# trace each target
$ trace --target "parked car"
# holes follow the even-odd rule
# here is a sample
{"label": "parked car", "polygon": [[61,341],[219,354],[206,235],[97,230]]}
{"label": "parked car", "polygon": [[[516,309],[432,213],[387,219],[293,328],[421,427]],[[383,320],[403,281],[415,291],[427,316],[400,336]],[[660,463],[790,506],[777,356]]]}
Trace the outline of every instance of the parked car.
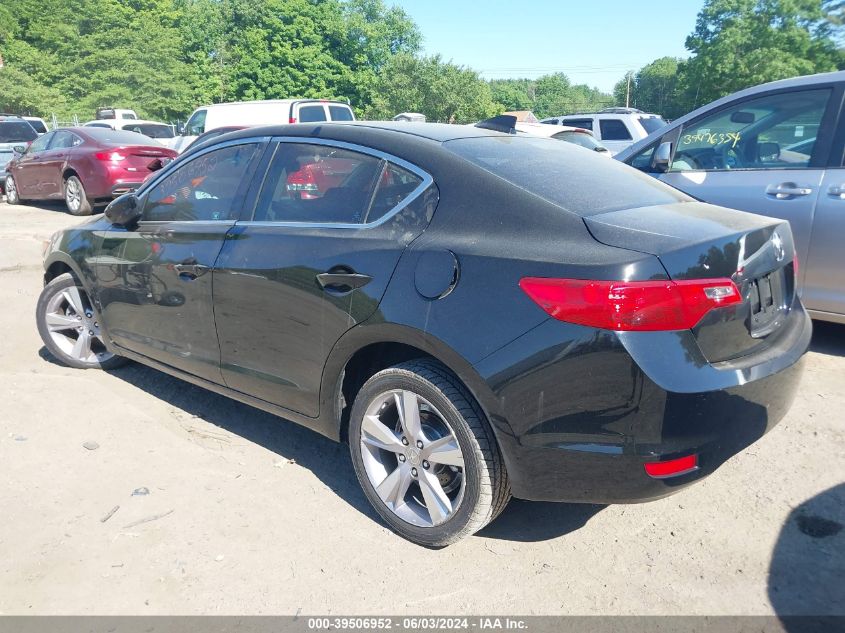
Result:
{"label": "parked car", "polygon": [[216,104],[200,107],[191,115],[173,146],[178,151],[182,152],[202,133],[221,127],[297,123],[328,121],[355,121],[354,112],[346,102],[311,99],[282,99],[280,100],[246,101]]}
{"label": "parked car", "polygon": [[36,131],[40,135],[47,133],[49,129],[46,123],[41,117],[28,116],[21,117],[28,122]]}
{"label": "parked car", "polygon": [[134,110],[130,109],[100,108],[96,110],[95,117],[96,120],[105,120],[109,119],[124,120],[137,120],[138,116]]}
{"label": "parked car", "polygon": [[614,155],[666,125],[665,120],[658,115],[647,113],[634,108],[608,108],[595,113],[580,113],[543,119],[541,123],[545,124],[562,125],[588,129],[592,131],[597,139]]}
{"label": "parked car", "polygon": [[[0,114],[0,174],[5,170],[6,166],[18,153],[22,153],[31,142],[38,138],[36,130],[26,121],[16,115],[8,115]],[[5,193],[4,179],[0,178],[0,193]]]}
{"label": "parked car", "polygon": [[7,202],[11,204],[24,204],[31,200],[64,199],[69,212],[74,215],[88,215],[95,206],[136,189],[151,171],[155,171],[177,156],[176,152],[152,141],[148,137],[132,132],[91,127],[76,127],[56,130],[36,138],[22,154],[8,163],[5,169],[5,185]]}
{"label": "parked car", "polygon": [[95,120],[84,123],[84,127],[98,127],[119,130],[124,130],[141,134],[157,141],[166,147],[170,147],[174,144],[176,136],[174,132],[174,128],[169,124],[155,121],[141,120],[105,119],[107,120]]}
{"label": "parked car", "polygon": [[542,124],[534,124],[517,122],[515,126],[516,133],[525,133],[533,136],[553,138],[554,139],[572,143],[596,152],[603,156],[610,158],[611,155],[609,151],[602,143],[595,139],[593,132],[587,129],[564,126],[553,126]]}
{"label": "parked car", "polygon": [[226,126],[207,131],[200,135],[185,148],[183,152],[209,140],[230,132],[244,129],[250,126],[242,125],[236,126]]}
{"label": "parked car", "polygon": [[[475,532],[497,516],[510,498],[604,503],[641,501],[669,495],[709,474],[777,424],[796,396],[812,325],[795,291],[792,236],[788,223],[704,204],[633,169],[566,143],[466,126],[372,122],[364,124],[307,124],[244,129],[198,145],[132,193],[112,202],[102,217],[55,234],[45,250],[45,285],[37,306],[37,326],[47,348],[59,361],[76,368],[114,367],[129,358],[348,442],[356,475],[373,508],[402,536],[427,546],[442,546]],[[311,199],[289,187],[289,175],[322,161],[344,161],[344,174]]]}
{"label": "parked car", "polygon": [[845,149],[845,116],[840,115],[839,106],[845,86],[845,71],[794,78],[753,87],[720,99],[681,118],[616,157],[697,198],[720,205],[788,220],[792,228],[801,265],[799,283],[804,303],[814,318],[845,323],[845,249],[841,248],[845,230]]}

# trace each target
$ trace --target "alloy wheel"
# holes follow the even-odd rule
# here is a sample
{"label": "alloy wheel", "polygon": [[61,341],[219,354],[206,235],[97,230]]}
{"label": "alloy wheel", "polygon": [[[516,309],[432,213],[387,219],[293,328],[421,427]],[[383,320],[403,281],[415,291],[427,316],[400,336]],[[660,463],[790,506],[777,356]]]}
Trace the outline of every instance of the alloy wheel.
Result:
{"label": "alloy wheel", "polygon": [[97,316],[94,312],[86,294],[77,287],[71,286],[55,294],[47,304],[45,312],[45,323],[53,343],[63,352],[73,359],[85,363],[102,363],[112,358],[113,354],[107,351],[102,340]]}
{"label": "alloy wheel", "polygon": [[67,207],[71,212],[75,212],[80,209],[81,205],[82,194],[79,181],[74,178],[70,178],[66,181],[65,192],[65,196]]}
{"label": "alloy wheel", "polygon": [[465,491],[464,457],[454,431],[435,407],[421,396],[409,390],[391,390],[381,394],[369,403],[362,422],[360,445],[364,468],[371,484],[386,507],[397,516],[407,522],[420,527],[430,527],[442,524],[452,516],[461,504]]}
{"label": "alloy wheel", "polygon": [[6,198],[8,202],[12,203],[16,203],[18,199],[16,187],[16,182],[12,176],[7,177],[5,182]]}

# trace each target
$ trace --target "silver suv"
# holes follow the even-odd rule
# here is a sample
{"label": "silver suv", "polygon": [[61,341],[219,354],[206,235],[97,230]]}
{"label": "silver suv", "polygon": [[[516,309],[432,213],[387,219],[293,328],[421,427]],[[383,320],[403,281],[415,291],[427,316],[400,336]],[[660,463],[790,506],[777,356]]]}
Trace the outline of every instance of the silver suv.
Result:
{"label": "silver suv", "polygon": [[15,115],[0,115],[0,192],[3,192],[3,183],[5,179],[2,175],[8,162],[18,153],[15,148],[22,149],[38,137],[36,130],[24,119]]}
{"label": "silver suv", "polygon": [[803,285],[803,301],[814,318],[845,323],[845,249],[842,244],[845,237],[845,113],[841,112],[845,87],[845,71],[782,80],[750,88],[723,98],[682,117],[615,157],[703,201],[790,221],[800,264],[799,283]]}
{"label": "silver suv", "polygon": [[582,113],[546,118],[540,123],[569,126],[591,130],[595,138],[600,141],[613,155],[618,153],[657,130],[663,128],[666,124],[665,120],[658,115],[647,113],[634,108],[613,107],[605,109],[595,113]]}

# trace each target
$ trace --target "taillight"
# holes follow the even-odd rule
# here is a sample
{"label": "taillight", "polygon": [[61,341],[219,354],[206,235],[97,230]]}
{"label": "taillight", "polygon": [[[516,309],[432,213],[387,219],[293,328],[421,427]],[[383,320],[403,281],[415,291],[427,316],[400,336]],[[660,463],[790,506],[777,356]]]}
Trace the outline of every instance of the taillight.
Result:
{"label": "taillight", "polygon": [[676,476],[689,473],[698,469],[698,459],[696,454],[666,461],[645,463],[644,466],[646,473],[653,478],[663,478]]}
{"label": "taillight", "polygon": [[119,162],[125,160],[127,156],[117,151],[108,151],[106,152],[99,152],[95,154],[95,158],[102,161]]}
{"label": "taillight", "polygon": [[522,290],[547,313],[558,320],[599,328],[620,331],[661,331],[691,329],[712,309],[742,303],[742,298],[734,282],[728,278],[672,281],[605,281],[572,279],[522,278],[519,283]]}
{"label": "taillight", "polygon": [[289,117],[289,122],[290,124],[294,124],[297,123],[297,119],[298,118],[290,116],[292,117]]}
{"label": "taillight", "polygon": [[313,171],[306,166],[288,176],[286,186],[287,191],[296,192],[317,192],[319,189]]}

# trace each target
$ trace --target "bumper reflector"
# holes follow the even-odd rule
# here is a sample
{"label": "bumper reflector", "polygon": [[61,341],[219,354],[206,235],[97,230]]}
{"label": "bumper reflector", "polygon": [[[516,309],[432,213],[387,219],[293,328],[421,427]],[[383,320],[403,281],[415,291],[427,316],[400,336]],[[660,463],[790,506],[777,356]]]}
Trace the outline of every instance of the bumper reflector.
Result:
{"label": "bumper reflector", "polygon": [[696,454],[666,461],[645,463],[644,466],[646,473],[653,478],[663,478],[676,476],[692,472],[698,469],[698,459]]}

